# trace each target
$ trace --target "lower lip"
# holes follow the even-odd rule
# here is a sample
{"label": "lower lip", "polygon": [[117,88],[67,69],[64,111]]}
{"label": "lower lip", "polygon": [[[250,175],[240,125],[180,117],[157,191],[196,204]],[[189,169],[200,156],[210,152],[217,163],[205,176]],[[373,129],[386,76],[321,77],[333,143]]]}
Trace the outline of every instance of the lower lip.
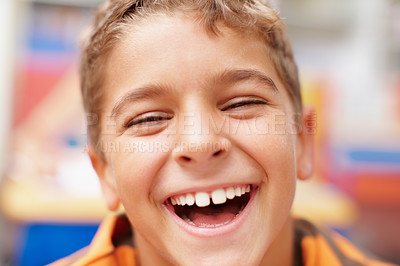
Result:
{"label": "lower lip", "polygon": [[200,237],[206,238],[220,236],[228,234],[238,229],[244,222],[249,215],[254,203],[256,194],[260,188],[256,187],[250,193],[250,199],[246,206],[239,215],[238,215],[226,224],[220,226],[214,227],[198,227],[190,224],[181,219],[174,211],[172,205],[168,205],[163,204],[163,206],[166,211],[167,215],[173,219],[183,230],[195,236]]}

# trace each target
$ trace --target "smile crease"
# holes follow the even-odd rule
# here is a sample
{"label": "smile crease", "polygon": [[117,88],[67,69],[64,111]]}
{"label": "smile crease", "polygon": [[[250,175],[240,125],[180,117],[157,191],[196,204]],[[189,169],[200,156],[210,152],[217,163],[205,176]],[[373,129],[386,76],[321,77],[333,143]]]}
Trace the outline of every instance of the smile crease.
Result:
{"label": "smile crease", "polygon": [[250,200],[250,192],[252,189],[252,185],[247,185],[226,187],[217,189],[211,192],[202,192],[188,193],[171,197],[170,196],[169,200],[174,209],[176,215],[178,216],[187,223],[194,226],[210,228],[217,227],[227,224],[240,214]]}

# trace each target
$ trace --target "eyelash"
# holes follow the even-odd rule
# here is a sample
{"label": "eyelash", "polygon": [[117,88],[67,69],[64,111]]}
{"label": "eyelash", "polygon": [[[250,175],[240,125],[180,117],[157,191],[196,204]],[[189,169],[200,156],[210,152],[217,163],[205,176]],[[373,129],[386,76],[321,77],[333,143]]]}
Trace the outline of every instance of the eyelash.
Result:
{"label": "eyelash", "polygon": [[244,101],[243,101],[232,104],[225,108],[221,109],[221,111],[226,111],[232,109],[241,107],[247,105],[259,104],[263,105],[267,104],[267,102],[260,100],[246,100]]}
{"label": "eyelash", "polygon": [[155,122],[165,120],[169,120],[172,118],[170,117],[154,116],[150,116],[137,120],[133,120],[127,123],[125,127],[126,128],[140,124],[151,122]]}

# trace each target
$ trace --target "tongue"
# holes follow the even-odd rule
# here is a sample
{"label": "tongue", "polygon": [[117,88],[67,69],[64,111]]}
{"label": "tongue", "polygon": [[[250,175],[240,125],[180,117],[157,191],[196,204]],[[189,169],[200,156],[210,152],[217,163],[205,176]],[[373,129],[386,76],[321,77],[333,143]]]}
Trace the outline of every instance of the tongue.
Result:
{"label": "tongue", "polygon": [[225,204],[221,205],[215,205],[211,207],[207,207],[199,208],[198,207],[190,209],[186,216],[197,226],[200,227],[211,227],[221,225],[227,223],[233,219],[237,215],[240,210],[240,205],[236,204]]}

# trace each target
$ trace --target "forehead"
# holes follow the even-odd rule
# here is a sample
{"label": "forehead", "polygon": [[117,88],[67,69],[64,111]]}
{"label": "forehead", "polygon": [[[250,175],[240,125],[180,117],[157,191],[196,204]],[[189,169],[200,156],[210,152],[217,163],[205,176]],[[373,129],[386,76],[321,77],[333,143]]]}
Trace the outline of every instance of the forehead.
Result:
{"label": "forehead", "polygon": [[179,13],[172,16],[158,14],[147,17],[127,26],[126,32],[111,52],[106,68],[105,81],[106,94],[114,99],[126,89],[144,85],[149,82],[166,84],[175,87],[197,87],[225,71],[233,68],[250,69],[258,69],[265,73],[279,84],[279,79],[268,55],[268,47],[263,40],[251,32],[240,32],[221,25],[219,29],[221,34],[217,36],[210,33],[202,24],[197,21],[194,16]]}

